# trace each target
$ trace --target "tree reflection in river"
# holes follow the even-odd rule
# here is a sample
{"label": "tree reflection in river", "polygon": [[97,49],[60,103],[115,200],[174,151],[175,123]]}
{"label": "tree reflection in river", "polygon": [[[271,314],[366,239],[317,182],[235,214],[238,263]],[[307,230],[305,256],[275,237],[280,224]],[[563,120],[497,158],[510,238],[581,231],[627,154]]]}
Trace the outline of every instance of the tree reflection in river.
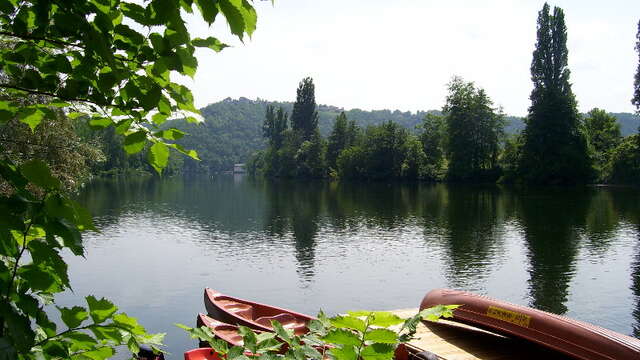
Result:
{"label": "tree reflection in river", "polygon": [[282,237],[290,232],[293,237],[296,259],[298,263],[297,271],[301,279],[305,281],[311,281],[314,274],[314,255],[316,244],[316,237],[319,230],[319,218],[322,206],[322,197],[325,192],[321,190],[327,183],[310,184],[286,180],[276,180],[262,183],[266,195],[267,205],[265,226],[268,233]]}
{"label": "tree reflection in river", "polygon": [[615,210],[620,222],[628,224],[631,228],[635,229],[636,243],[632,246],[635,254],[633,260],[630,266],[631,280],[631,287],[635,302],[635,306],[631,313],[636,323],[632,324],[633,332],[633,336],[640,338],[640,195],[636,189],[630,188],[622,188],[610,193]]}
{"label": "tree reflection in river", "polygon": [[520,200],[521,208],[520,214],[523,226],[526,246],[529,253],[529,270],[530,274],[529,287],[531,295],[531,306],[546,311],[558,314],[563,314],[568,310],[565,304],[568,294],[569,284],[575,272],[575,264],[581,232],[585,227],[585,221],[593,191],[587,188],[570,189],[562,188],[544,190],[534,189],[525,192]]}
{"label": "tree reflection in river", "polygon": [[448,253],[445,261],[448,265],[446,276],[452,288],[478,288],[483,279],[490,275],[490,265],[496,262],[495,253],[501,252],[502,240],[498,233],[498,207],[500,195],[500,191],[496,186],[482,187],[453,186],[446,190],[447,198],[443,204],[446,223],[444,242]]}
{"label": "tree reflection in river", "polygon": [[[640,338],[640,236],[639,241],[636,247],[636,255],[634,261],[631,265],[631,270],[632,282],[631,289],[635,297],[635,308],[631,311],[636,323],[632,325],[633,329],[633,336]],[[640,226],[638,230],[640,234]]]}

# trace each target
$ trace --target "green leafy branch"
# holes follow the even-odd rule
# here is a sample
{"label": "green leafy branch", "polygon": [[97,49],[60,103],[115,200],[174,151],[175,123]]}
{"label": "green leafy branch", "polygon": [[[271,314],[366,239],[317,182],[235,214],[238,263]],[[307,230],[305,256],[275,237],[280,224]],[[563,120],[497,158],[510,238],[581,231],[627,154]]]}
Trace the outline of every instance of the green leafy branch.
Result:
{"label": "green leafy branch", "polygon": [[[77,306],[70,308],[58,307],[62,320],[69,329],[56,333],[56,327],[51,323],[41,327],[37,330],[35,343],[32,350],[36,355],[39,353],[48,356],[58,356],[62,358],[73,358],[80,355],[91,358],[91,354],[103,356],[97,358],[105,358],[114,355],[114,346],[125,345],[134,354],[139,353],[141,344],[149,345],[155,352],[161,352],[160,347],[165,334],[148,334],[144,328],[133,318],[124,313],[117,313],[117,307],[112,303],[104,298],[99,300],[92,296],[85,297],[89,308]],[[90,317],[93,323],[81,326]],[[88,334],[93,333],[93,337]]]}
{"label": "green leafy branch", "polygon": [[348,312],[347,315],[338,316],[329,320],[334,329],[330,330],[322,339],[326,342],[335,346],[335,348],[329,349],[334,358],[340,360],[375,359],[389,359],[393,358],[395,349],[399,343],[398,333],[388,328],[403,323],[405,320],[393,314],[386,312],[379,312],[360,311],[356,312]]}
{"label": "green leafy branch", "polygon": [[[219,14],[223,15],[233,34],[243,41],[245,35],[252,36],[257,20],[256,12],[249,0],[150,0],[140,4],[121,0],[51,1],[7,0],[0,2],[0,127],[16,120],[25,124],[34,132],[45,120],[56,123],[63,111],[67,118],[86,122],[91,130],[113,127],[117,134],[124,136],[124,150],[130,155],[146,150],[149,163],[159,173],[167,166],[170,148],[197,160],[197,153],[170,142],[186,135],[179,130],[160,128],[166,120],[179,114],[194,123],[198,114],[189,88],[172,81],[173,73],[194,77],[198,63],[194,55],[198,46],[218,52],[227,46],[215,38],[191,38],[181,14],[199,11],[202,19],[211,25]],[[0,360],[29,359],[104,359],[113,355],[117,345],[127,345],[130,351],[137,352],[140,344],[148,344],[158,350],[163,334],[150,334],[132,318],[121,312],[108,300],[86,296],[87,307],[58,308],[66,330],[58,331],[54,322],[49,319],[44,307],[55,303],[54,295],[70,288],[67,265],[59,252],[68,248],[74,255],[83,256],[82,231],[95,230],[90,214],[70,198],[45,162],[28,158],[17,161],[0,149],[0,290]]]}
{"label": "green leafy branch", "polygon": [[[0,125],[15,116],[34,130],[46,117],[51,117],[50,103],[61,101],[84,104],[90,125],[96,128],[116,127],[118,133],[127,137],[125,151],[131,155],[148,148],[150,164],[159,172],[166,167],[170,148],[197,160],[197,153],[166,142],[174,139],[158,135],[158,127],[167,119],[179,113],[199,114],[193,103],[193,95],[189,89],[170,80],[172,72],[194,77],[198,63],[194,55],[196,48],[207,48],[217,52],[228,46],[214,37],[191,39],[180,10],[192,13],[196,7],[209,25],[221,14],[225,17],[232,33],[242,40],[245,34],[251,36],[256,27],[257,17],[255,9],[248,0],[152,0],[141,5],[123,1],[92,0],[85,2],[36,2],[11,0],[2,4],[0,16],[0,35],[8,42],[0,50],[0,70],[7,76],[0,78],[0,89],[4,91],[0,111]],[[26,95],[44,96],[46,103],[26,105],[14,100]],[[189,121],[198,122],[195,116],[184,116]],[[145,34],[137,31],[141,27],[149,31]],[[145,142],[152,142],[152,147],[145,147]]]}
{"label": "green leafy branch", "polygon": [[176,325],[185,330],[192,337],[208,343],[214,351],[230,360],[245,360],[256,357],[260,360],[303,360],[312,359],[319,360],[329,358],[336,360],[389,360],[394,357],[396,349],[400,344],[408,342],[414,337],[419,323],[424,320],[437,321],[441,318],[453,317],[453,311],[458,305],[440,305],[423,310],[409,319],[403,319],[393,313],[376,311],[357,311],[329,318],[321,311],[317,318],[308,324],[309,331],[301,336],[295,335],[294,330],[285,328],[278,321],[272,321],[273,333],[256,333],[247,327],[239,326],[239,332],[243,338],[243,346],[231,346],[223,340],[216,337],[212,330],[205,326],[194,328],[179,324]]}
{"label": "green leafy branch", "polygon": [[[58,307],[62,321],[68,328],[59,332],[55,323],[49,319],[44,307],[52,302],[54,295],[70,287],[66,264],[59,253],[65,247],[78,256],[83,254],[80,231],[95,230],[90,215],[75,202],[61,195],[61,183],[53,176],[45,163],[38,160],[33,160],[17,165],[5,158],[0,162],[0,175],[12,186],[14,193],[10,196],[0,198],[0,286],[3,290],[0,305],[0,359],[27,359],[33,357],[47,359],[102,359],[114,355],[114,346],[125,345],[133,352],[139,351],[139,344],[146,344],[158,351],[164,334],[150,334],[134,319],[123,313],[117,313],[117,307],[105,299],[98,300],[92,296],[86,297],[88,308],[77,306],[70,308]],[[91,317],[92,323],[83,325]]]}

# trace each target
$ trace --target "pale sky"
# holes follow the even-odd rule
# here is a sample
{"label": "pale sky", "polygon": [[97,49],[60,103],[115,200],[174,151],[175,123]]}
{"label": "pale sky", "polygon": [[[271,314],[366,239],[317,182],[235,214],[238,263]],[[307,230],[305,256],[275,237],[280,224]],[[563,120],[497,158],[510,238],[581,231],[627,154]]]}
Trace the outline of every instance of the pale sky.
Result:
{"label": "pale sky", "polygon": [[[535,42],[537,13],[545,1],[453,0],[276,0],[273,6],[270,1],[256,1],[254,5],[258,13],[258,25],[253,37],[243,43],[231,37],[221,17],[210,30],[204,23],[189,20],[191,36],[214,36],[234,46],[217,53],[198,49],[199,68],[194,81],[188,81],[199,107],[230,97],[262,98],[267,100],[294,101],[296,88],[302,77],[311,76],[315,81],[317,102],[346,108],[385,109],[408,111],[441,109],[446,95],[446,84],[455,74],[484,88],[497,106],[501,104],[508,115],[526,115],[531,90],[530,65]],[[548,3],[564,9],[568,33],[569,65],[574,90],[582,113],[597,106],[611,112],[634,112],[631,103],[633,79],[638,63],[638,54],[634,51],[635,37],[640,16],[640,0],[566,0]]]}

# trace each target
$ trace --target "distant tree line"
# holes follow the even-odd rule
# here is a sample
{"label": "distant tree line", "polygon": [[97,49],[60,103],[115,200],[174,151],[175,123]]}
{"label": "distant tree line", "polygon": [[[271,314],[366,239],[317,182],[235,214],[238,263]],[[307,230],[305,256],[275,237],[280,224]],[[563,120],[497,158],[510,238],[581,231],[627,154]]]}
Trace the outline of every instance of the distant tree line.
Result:
{"label": "distant tree line", "polygon": [[[425,113],[421,124],[412,132],[392,121],[361,127],[343,112],[336,117],[330,134],[324,139],[320,134],[312,79],[304,78],[297,89],[297,97],[290,118],[284,108],[267,107],[263,135],[268,141],[267,149],[255,153],[248,166],[252,173],[273,177],[301,177],[355,179],[417,179],[437,181],[504,182],[520,182],[542,184],[567,184],[601,182],[640,184],[640,134],[623,137],[615,117],[596,107],[583,117],[577,110],[577,102],[571,88],[568,64],[567,33],[563,9],[545,4],[538,15],[536,44],[531,65],[531,76],[534,86],[530,96],[531,104],[521,132],[507,136],[505,132],[506,120],[502,110],[496,107],[483,89],[456,76],[448,85],[448,96],[440,114]],[[640,25],[639,21],[636,48],[639,55],[639,64],[635,78],[633,103],[640,113]]]}
{"label": "distant tree line", "polygon": [[[315,105],[313,80],[305,77],[299,85],[294,109],[289,121],[283,108],[267,107],[263,133],[268,142],[268,148],[255,154],[249,165],[251,172],[273,177],[294,177],[319,178],[330,177],[348,179],[378,179],[469,180],[488,179],[495,182],[498,175],[498,159],[501,140],[504,136],[504,115],[494,105],[483,89],[456,77],[449,83],[449,95],[442,115],[427,114],[414,133],[392,121],[361,127],[343,112],[336,117],[333,128],[326,138],[320,136],[317,123],[317,112],[311,110]],[[303,115],[298,109],[305,109]]]}

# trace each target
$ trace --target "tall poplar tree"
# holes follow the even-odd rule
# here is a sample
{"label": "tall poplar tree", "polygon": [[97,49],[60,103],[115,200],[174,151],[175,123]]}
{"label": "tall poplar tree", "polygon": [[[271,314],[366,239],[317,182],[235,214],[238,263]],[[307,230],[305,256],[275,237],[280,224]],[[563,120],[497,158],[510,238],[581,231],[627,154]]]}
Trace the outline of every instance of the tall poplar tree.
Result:
{"label": "tall poplar tree", "polygon": [[568,66],[567,32],[562,8],[554,7],[552,16],[549,5],[545,3],[538,16],[537,27],[537,38],[531,66],[531,72],[534,88],[530,96],[531,103],[524,133],[524,144],[520,172],[528,182],[551,184],[585,182],[590,180],[592,173],[591,162],[588,154],[586,138],[580,129],[580,119],[575,98],[569,81],[570,73]]}
{"label": "tall poplar tree", "polygon": [[312,78],[306,76],[298,85],[296,101],[294,104],[291,116],[291,121],[293,130],[301,135],[303,140],[310,140],[318,126],[318,114],[316,109],[315,94],[315,88]]}
{"label": "tall poplar tree", "polygon": [[269,140],[269,144],[275,151],[282,147],[285,135],[285,131],[287,130],[287,125],[288,115],[281,106],[276,110],[273,105],[268,105],[266,110],[265,119],[263,126],[263,136]]}

